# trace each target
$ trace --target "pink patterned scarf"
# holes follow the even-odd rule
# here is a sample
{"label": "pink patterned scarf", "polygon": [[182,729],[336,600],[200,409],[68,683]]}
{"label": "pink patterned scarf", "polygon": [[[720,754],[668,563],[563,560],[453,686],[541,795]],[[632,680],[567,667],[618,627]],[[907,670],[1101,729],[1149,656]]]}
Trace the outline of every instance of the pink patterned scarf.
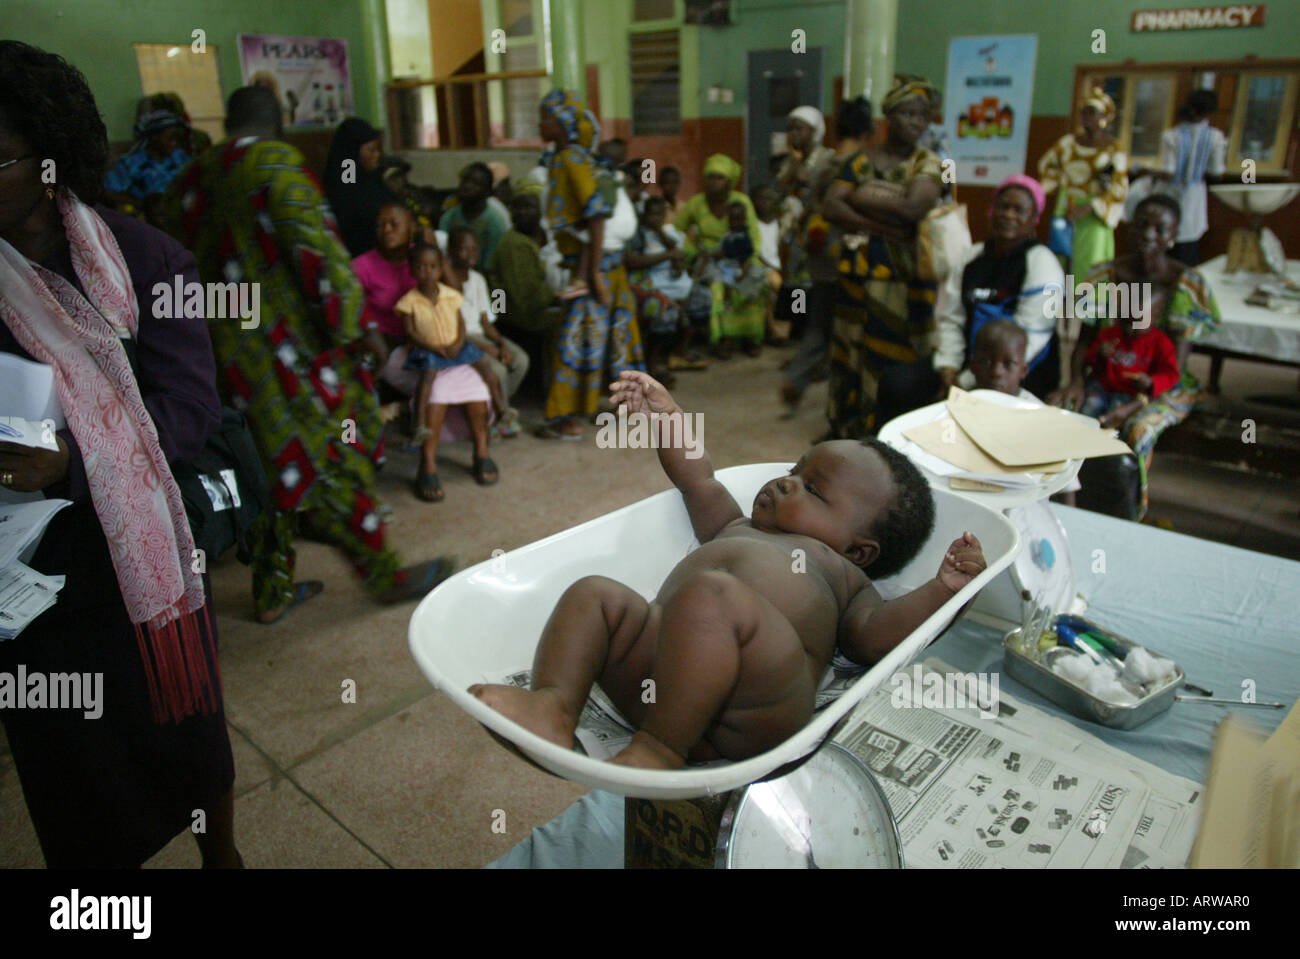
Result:
{"label": "pink patterned scarf", "polygon": [[60,276],[31,262],[0,238],[0,317],[26,352],[53,368],[55,388],[68,426],[80,447],[92,501],[106,538],[125,606],[136,632],[157,723],[215,711],[214,681],[198,620],[206,600],[201,576],[192,569],[194,545],[180,491],[169,468],[122,343],[122,337],[135,337],[139,311],[129,271],[113,234],[97,213],[66,190],[58,191],[58,204],[75,272],[86,297]]}

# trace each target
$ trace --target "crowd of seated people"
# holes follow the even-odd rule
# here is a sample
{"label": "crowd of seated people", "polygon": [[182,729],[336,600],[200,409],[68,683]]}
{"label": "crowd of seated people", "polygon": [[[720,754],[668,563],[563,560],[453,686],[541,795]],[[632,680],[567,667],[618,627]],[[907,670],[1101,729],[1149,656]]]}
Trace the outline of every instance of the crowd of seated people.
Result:
{"label": "crowd of seated people", "polygon": [[[1065,280],[1061,260],[1037,237],[1049,193],[1030,175],[1013,175],[994,191],[989,219],[940,284],[918,275],[917,225],[949,194],[932,140],[939,93],[925,78],[900,73],[882,101],[887,135],[875,136],[870,104],[862,97],[841,104],[834,121],[835,144],[826,144],[827,120],[816,106],[800,106],[788,114],[786,152],[773,158],[766,181],[741,190],[742,165],[723,152],[706,158],[699,193],[683,197],[681,172],[650,157],[629,158],[626,140],[600,138],[599,121],[574,94],[555,90],[540,103],[539,130],[548,147],[531,174],[515,177],[504,163],[470,162],[451,191],[409,183],[410,162],[383,154],[381,133],[362,118],[348,118],[337,130],[320,180],[364,299],[361,340],[352,349],[361,374],[373,377],[383,422],[399,420],[420,460],[413,487],[422,500],[439,502],[438,442],[473,437],[473,476],[488,485],[500,475],[486,445],[522,432],[516,398],[529,394],[544,406],[535,435],[547,439],[580,440],[586,422],[604,407],[603,386],[625,369],[644,370],[671,387],[680,372],[702,372],[740,350],[754,358],[766,344],[799,346],[782,364],[779,388],[790,416],[811,382],[830,377],[826,436],[867,437],[889,419],[982,380],[979,364],[1016,343],[1006,324],[1017,325],[1024,340],[1023,368],[1012,391],[1081,410],[1121,429],[1145,467],[1158,433],[1188,415],[1198,392],[1184,368],[1189,340],[1217,323],[1217,306],[1199,274],[1169,257],[1166,234],[1178,235],[1178,204],[1158,193],[1133,210],[1134,247],[1147,252],[1098,264],[1091,274],[1155,283],[1157,337],[1126,337],[1123,324],[1085,326],[1062,382],[1061,335],[1046,303]],[[106,200],[159,224],[170,184],[203,147],[174,94],[141,100],[134,144],[104,179]],[[1158,345],[1160,376],[1133,365],[1116,374],[1112,357],[1148,359]],[[435,314],[456,322],[431,339]]]}

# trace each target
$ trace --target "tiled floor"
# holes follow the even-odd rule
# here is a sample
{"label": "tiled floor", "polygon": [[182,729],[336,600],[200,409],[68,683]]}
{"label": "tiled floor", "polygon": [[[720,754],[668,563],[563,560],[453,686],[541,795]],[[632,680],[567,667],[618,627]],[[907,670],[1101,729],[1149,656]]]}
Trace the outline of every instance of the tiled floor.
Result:
{"label": "tiled floor", "polygon": [[[546,775],[512,757],[423,679],[407,651],[406,624],[413,607],[380,608],[365,599],[340,557],[324,546],[303,542],[299,548],[299,575],[326,581],[326,593],[273,627],[252,623],[248,571],[230,558],[213,570],[226,701],[237,770],[236,829],[240,849],[249,867],[482,866],[503,854],[533,828],[554,817],[582,794],[583,788]],[[503,480],[493,488],[479,489],[468,474],[468,445],[449,446],[441,473],[448,500],[440,505],[422,505],[408,490],[415,458],[395,452],[381,479],[381,496],[396,510],[389,527],[391,540],[411,561],[445,551],[457,553],[463,566],[556,532],[669,487],[651,451],[598,450],[590,432],[584,444],[548,442],[526,436],[495,446]],[[1152,518],[1183,532],[1300,559],[1300,486],[1158,454],[1153,471]],[[736,359],[704,373],[680,374],[677,396],[686,408],[704,413],[705,437],[715,467],[795,457],[824,427],[825,385],[812,388],[798,417],[782,421],[776,391],[778,361],[789,353],[769,350],[758,360]],[[0,866],[41,866],[42,860],[6,744],[0,736]],[[1295,391],[1294,371],[1230,362],[1224,378],[1224,393]],[[197,866],[196,845],[183,834],[149,862],[154,867]],[[342,703],[341,686],[346,678],[356,681],[357,703]]]}

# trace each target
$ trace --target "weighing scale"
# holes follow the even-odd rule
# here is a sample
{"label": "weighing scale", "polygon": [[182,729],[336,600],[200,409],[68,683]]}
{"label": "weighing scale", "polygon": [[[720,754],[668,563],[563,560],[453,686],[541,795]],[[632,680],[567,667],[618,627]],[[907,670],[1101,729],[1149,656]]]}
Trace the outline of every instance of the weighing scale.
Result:
{"label": "weighing scale", "polygon": [[1286,276],[1287,260],[1281,242],[1273,232],[1262,225],[1263,217],[1279,210],[1300,194],[1300,184],[1223,184],[1210,186],[1210,192],[1223,203],[1249,217],[1249,226],[1235,229],[1230,236],[1225,273],[1229,274],[1239,271],[1273,274],[1290,287],[1297,288],[1297,284]]}
{"label": "weighing scale", "polygon": [[720,795],[693,800],[625,799],[625,864],[627,868],[774,869],[868,868],[903,869],[902,845],[888,800],[869,768],[848,749],[831,741],[787,774]]}
{"label": "weighing scale", "polygon": [[[1021,624],[1027,602],[1051,606],[1054,613],[1081,612],[1087,605],[1079,598],[1068,538],[1062,525],[1050,508],[1049,497],[1065,488],[1077,476],[1082,460],[1070,460],[1062,472],[1047,476],[1037,486],[989,492],[953,489],[952,492],[1000,510],[1018,527],[1024,546],[1011,565],[980,592],[970,609],[1001,624]],[[940,402],[909,412],[890,421],[879,430],[879,439],[917,460],[915,453],[919,449],[902,435],[904,431],[947,416],[946,403]],[[990,390],[970,390],[971,396],[1013,408],[1036,408],[1043,404]],[[948,480],[918,461],[918,467],[934,487],[948,488]],[[1096,427],[1097,420],[1062,410],[1062,415],[1076,417]]]}

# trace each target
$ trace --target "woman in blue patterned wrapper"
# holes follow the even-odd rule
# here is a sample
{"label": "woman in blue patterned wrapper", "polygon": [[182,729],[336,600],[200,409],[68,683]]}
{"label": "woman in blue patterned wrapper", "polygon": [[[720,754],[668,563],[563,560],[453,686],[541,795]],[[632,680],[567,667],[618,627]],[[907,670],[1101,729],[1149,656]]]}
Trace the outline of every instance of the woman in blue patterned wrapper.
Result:
{"label": "woman in blue patterned wrapper", "polygon": [[578,440],[583,436],[582,418],[595,415],[607,384],[625,370],[645,370],[634,297],[622,261],[622,250],[602,254],[606,218],[614,211],[601,186],[602,169],[592,150],[600,135],[597,120],[573,92],[555,89],[541,100],[539,124],[542,137],[556,148],[544,156],[549,178],[546,217],[573,281],[559,296],[568,303],[552,348],[549,386],[545,409],[546,421],[538,433],[541,438]]}

